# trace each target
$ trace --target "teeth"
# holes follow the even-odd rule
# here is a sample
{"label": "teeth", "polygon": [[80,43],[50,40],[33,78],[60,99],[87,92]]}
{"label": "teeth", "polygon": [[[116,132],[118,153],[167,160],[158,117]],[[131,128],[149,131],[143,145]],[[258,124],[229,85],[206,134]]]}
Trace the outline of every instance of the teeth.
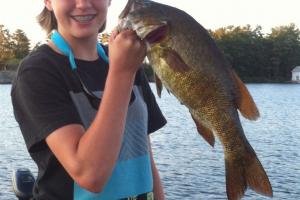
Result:
{"label": "teeth", "polygon": [[72,18],[81,23],[85,23],[90,21],[96,16],[94,15],[87,15],[83,16],[73,16]]}

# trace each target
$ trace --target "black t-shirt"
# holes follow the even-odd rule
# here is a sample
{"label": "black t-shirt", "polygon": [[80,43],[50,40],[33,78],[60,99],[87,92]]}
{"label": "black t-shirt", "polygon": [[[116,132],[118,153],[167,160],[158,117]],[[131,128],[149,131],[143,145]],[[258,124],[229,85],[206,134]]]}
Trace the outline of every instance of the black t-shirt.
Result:
{"label": "black t-shirt", "polygon": [[[86,110],[97,113],[97,110],[91,111],[90,101],[84,92],[78,78],[70,68],[68,57],[59,54],[54,51],[47,45],[42,45],[23,60],[19,68],[16,79],[13,84],[11,94],[15,117],[19,125],[29,152],[31,156],[38,166],[38,175],[34,189],[34,199],[60,199],[64,200],[73,199],[73,186],[74,182],[61,165],[51,151],[45,142],[45,138],[54,131],[59,128],[69,124],[82,124],[86,129],[93,119],[89,119],[92,115],[89,113],[85,114]],[[78,72],[81,78],[90,91],[95,91],[95,94],[103,92],[108,71],[108,64],[100,58],[94,61],[75,60],[78,67]],[[143,98],[146,104],[148,113],[148,133],[152,133],[162,127],[166,122],[157,104],[154,96],[149,86],[144,71],[141,69],[137,72],[134,85],[142,91]],[[81,107],[77,105],[84,105],[87,107]],[[135,98],[132,94],[131,101]]]}

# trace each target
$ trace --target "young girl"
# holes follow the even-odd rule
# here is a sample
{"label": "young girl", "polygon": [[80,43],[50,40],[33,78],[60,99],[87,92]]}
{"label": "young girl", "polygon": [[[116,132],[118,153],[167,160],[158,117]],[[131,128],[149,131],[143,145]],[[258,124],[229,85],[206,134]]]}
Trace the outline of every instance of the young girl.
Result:
{"label": "young girl", "polygon": [[97,200],[134,199],[165,199],[160,179],[152,155],[149,134],[161,128],[166,122],[157,104],[148,84],[143,71],[139,68],[145,56],[145,44],[130,30],[119,32],[113,31],[109,43],[109,60],[106,56],[108,49],[97,43],[97,34],[105,28],[107,10],[110,4],[110,0],[45,0],[45,8],[39,16],[39,21],[42,27],[51,35],[51,39],[23,60],[12,88],[12,100],[16,119],[18,122],[29,152],[38,167],[38,174],[33,193],[33,199],[44,200],[67,200],[71,199],[84,200],[88,199]]}

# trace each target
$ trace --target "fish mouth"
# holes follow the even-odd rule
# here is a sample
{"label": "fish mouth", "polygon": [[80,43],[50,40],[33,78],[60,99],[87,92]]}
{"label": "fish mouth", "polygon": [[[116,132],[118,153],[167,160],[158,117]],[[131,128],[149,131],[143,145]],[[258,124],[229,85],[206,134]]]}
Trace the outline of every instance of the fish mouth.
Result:
{"label": "fish mouth", "polygon": [[167,22],[162,22],[161,24],[151,25],[144,26],[140,27],[135,30],[137,34],[142,40],[146,40],[149,44],[157,43],[163,40],[167,34],[168,30]]}
{"label": "fish mouth", "polygon": [[88,23],[93,20],[96,16],[96,14],[91,14],[89,15],[77,15],[71,16],[72,19],[80,23]]}
{"label": "fish mouth", "polygon": [[126,17],[125,19],[121,19],[120,18],[118,27],[119,31],[126,29],[131,29],[135,31],[138,36],[141,40],[144,40],[151,44],[159,42],[163,39],[164,39],[168,32],[168,25],[167,21],[161,21],[157,23],[153,24],[145,24],[145,22],[144,21],[140,22],[134,22]]}
{"label": "fish mouth", "polygon": [[119,21],[117,29],[120,31],[127,29],[131,29],[135,31],[141,40],[145,40],[146,42],[151,44],[159,42],[164,39],[168,32],[168,25],[167,21],[161,20],[160,21],[153,19],[151,15],[149,17],[142,15],[143,11],[148,8],[152,6],[153,2],[149,0],[128,0],[128,2],[123,10],[119,16]]}

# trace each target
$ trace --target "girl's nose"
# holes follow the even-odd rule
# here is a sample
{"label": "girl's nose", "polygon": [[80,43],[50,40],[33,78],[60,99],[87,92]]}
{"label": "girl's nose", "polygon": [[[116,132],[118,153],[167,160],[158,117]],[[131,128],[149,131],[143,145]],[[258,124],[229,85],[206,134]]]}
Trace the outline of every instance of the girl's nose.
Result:
{"label": "girl's nose", "polygon": [[85,9],[91,7],[92,3],[91,5],[91,0],[76,0],[76,8],[81,9]]}

